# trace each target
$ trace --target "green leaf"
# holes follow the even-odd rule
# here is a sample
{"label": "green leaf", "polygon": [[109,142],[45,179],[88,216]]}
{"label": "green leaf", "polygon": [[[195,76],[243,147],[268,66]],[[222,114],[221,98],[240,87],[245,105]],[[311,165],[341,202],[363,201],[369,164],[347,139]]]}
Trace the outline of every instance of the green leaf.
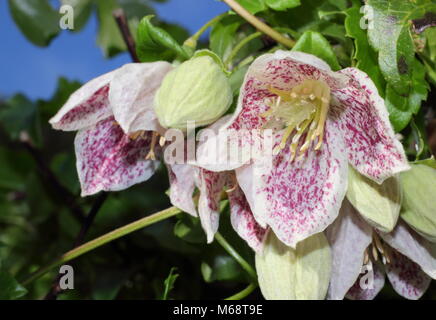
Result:
{"label": "green leaf", "polygon": [[300,0],[264,0],[267,6],[274,10],[281,11],[299,6],[301,4]]}
{"label": "green leaf", "polygon": [[201,226],[199,219],[185,214],[180,216],[179,220],[176,224],[174,228],[174,234],[178,237],[190,243],[205,243],[206,239],[205,234]]}
{"label": "green leaf", "polygon": [[216,281],[227,281],[234,280],[239,278],[243,275],[243,271],[235,259],[227,255],[214,254],[207,259],[201,263],[201,271],[203,278],[205,282],[210,283]]}
{"label": "green leaf", "polygon": [[263,11],[267,9],[265,2],[265,0],[237,0],[238,3],[251,13],[254,14]]}
{"label": "green leaf", "polygon": [[32,170],[34,170],[32,163],[32,160],[28,154],[23,151],[11,150],[8,148],[0,145],[0,187],[8,190],[21,191],[25,188],[28,173]]}
{"label": "green leaf", "polygon": [[360,23],[363,16],[360,12],[360,1],[357,1],[357,5],[345,11],[346,16],[345,25],[347,36],[353,38],[355,47],[353,58],[356,62],[356,67],[368,74],[375,84],[380,94],[384,97],[384,94],[386,83],[378,65],[378,58],[376,53],[369,44],[367,34],[365,30],[361,28]]}
{"label": "green leaf", "polygon": [[436,27],[434,27],[425,30],[424,34],[426,38],[426,45],[429,55],[430,60],[434,62],[436,62]]}
{"label": "green leaf", "polygon": [[92,0],[61,0],[61,4],[64,5],[70,5],[74,10],[74,29],[71,31],[75,32],[80,31],[86,24],[92,12]]}
{"label": "green leaf", "polygon": [[171,267],[170,273],[167,278],[164,282],[164,292],[162,298],[162,300],[168,300],[168,295],[173,288],[174,288],[174,284],[176,280],[179,276],[180,275],[174,272],[178,269],[173,267],[172,269]]}
{"label": "green leaf", "polygon": [[149,15],[142,19],[138,28],[137,39],[137,51],[139,59],[143,62],[148,62],[165,60],[169,61],[179,56],[188,60],[189,57],[187,53],[169,33],[162,29],[153,25],[151,22],[153,15]]}
{"label": "green leaf", "polygon": [[19,28],[29,41],[38,46],[47,46],[56,35],[60,32],[59,21],[60,17],[58,12],[51,6],[48,0],[28,0],[24,1],[20,0],[9,0],[9,6],[12,17]]}
{"label": "green leaf", "polygon": [[210,49],[214,52],[219,56],[225,61],[230,53],[236,41],[235,36],[236,32],[243,22],[239,16],[227,16],[215,24],[212,28],[210,36]]}
{"label": "green leaf", "polygon": [[155,14],[155,10],[151,7],[149,0],[117,0],[118,4],[123,10],[126,15],[128,22],[129,27],[136,42],[136,38],[137,34],[136,31],[142,18],[145,16]]}
{"label": "green leaf", "polygon": [[334,52],[329,43],[320,33],[312,31],[306,31],[298,40],[294,47],[293,46],[292,51],[299,51],[309,53],[314,55],[318,57],[328,63],[332,69],[336,71],[341,69]]}
{"label": "green leaf", "polygon": [[423,17],[427,12],[436,11],[436,5],[430,0],[415,0],[417,1],[393,0],[389,1],[383,0],[368,0],[369,10],[369,15],[374,15],[370,20],[368,31],[368,35],[370,43],[375,50],[379,53],[378,59],[381,70],[386,80],[393,90],[402,95],[408,95],[412,89],[413,85],[412,81],[415,49],[410,28],[411,23],[410,20]]}
{"label": "green leaf", "polygon": [[99,23],[99,27],[98,34],[97,43],[103,51],[105,57],[111,57],[127,49],[115,20],[112,14],[115,9],[119,8],[118,4],[116,0],[97,0],[97,12]]}
{"label": "green leaf", "polygon": [[240,95],[239,94],[239,92],[248,69],[249,65],[246,65],[232,72],[231,76],[230,74],[229,80],[234,96]]}
{"label": "green leaf", "polygon": [[17,299],[23,296],[27,293],[27,290],[22,286],[9,274],[5,271],[4,270],[0,270],[0,300],[12,300]]}
{"label": "green leaf", "polygon": [[23,133],[28,134],[34,143],[39,143],[41,140],[41,132],[38,109],[36,105],[21,94],[18,94],[6,101],[4,105],[0,107],[0,124],[9,135],[12,140],[18,140]]}
{"label": "green leaf", "polygon": [[387,84],[385,102],[390,115],[390,120],[397,132],[405,128],[410,121],[413,115],[418,113],[421,106],[422,101],[426,100],[429,88],[429,86],[425,79],[425,68],[416,58],[413,62],[412,90],[409,95],[405,97],[398,94],[391,85]]}

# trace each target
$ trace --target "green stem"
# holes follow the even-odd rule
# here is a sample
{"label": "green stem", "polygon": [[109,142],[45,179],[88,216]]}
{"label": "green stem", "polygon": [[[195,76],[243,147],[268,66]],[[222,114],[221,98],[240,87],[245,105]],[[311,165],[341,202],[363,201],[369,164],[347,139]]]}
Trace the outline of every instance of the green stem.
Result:
{"label": "green stem", "polygon": [[249,295],[256,289],[258,285],[254,283],[251,283],[251,284],[241,291],[225,299],[226,300],[241,300],[248,296]]}
{"label": "green stem", "polygon": [[215,238],[222,247],[226,250],[228,254],[234,258],[249,275],[251,277],[254,279],[257,279],[257,275],[255,271],[249,263],[241,256],[239,254],[225,239],[218,231],[215,235]]}
{"label": "green stem", "polygon": [[174,206],[146,217],[114,230],[95,239],[88,242],[69,251],[51,263],[41,268],[22,281],[22,285],[26,285],[40,277],[53,268],[57,267],[82,255],[107,243],[131,233],[145,227],[166,219],[181,213],[181,210],[175,207]]}
{"label": "green stem", "polygon": [[263,35],[263,33],[261,32],[256,32],[248,36],[241,41],[234,47],[226,60],[224,64],[227,66],[230,64],[240,50],[249,42],[254,39]]}
{"label": "green stem", "polygon": [[193,35],[185,41],[184,45],[185,45],[194,49],[196,48],[197,42],[198,40],[205,31],[214,24],[221,20],[224,17],[228,15],[228,11],[224,13],[219,15],[210,20],[204,25]]}
{"label": "green stem", "polygon": [[228,5],[237,13],[243,18],[257,29],[270,37],[280,43],[290,48],[294,47],[295,41],[284,36],[261,21],[249,12],[238,3],[234,0],[222,0]]}

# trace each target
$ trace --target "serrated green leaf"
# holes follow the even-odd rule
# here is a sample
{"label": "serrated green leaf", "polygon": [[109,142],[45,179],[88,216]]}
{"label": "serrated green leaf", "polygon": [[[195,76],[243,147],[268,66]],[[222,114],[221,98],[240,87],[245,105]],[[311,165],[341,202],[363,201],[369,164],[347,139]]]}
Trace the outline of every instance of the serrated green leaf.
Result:
{"label": "serrated green leaf", "polygon": [[381,71],[391,88],[401,95],[408,95],[412,89],[413,85],[412,81],[415,49],[411,33],[410,20],[422,17],[429,11],[436,11],[436,5],[430,0],[418,0],[414,1],[406,0],[368,0],[370,20],[368,31],[368,35],[370,44],[379,54],[378,59]]}
{"label": "serrated green leaf", "polygon": [[388,109],[390,116],[390,120],[393,125],[395,130],[398,132],[406,127],[414,114],[418,113],[421,106],[422,101],[426,100],[429,88],[429,86],[425,79],[425,67],[415,58],[414,63],[412,82],[412,90],[408,96],[401,96],[388,84],[386,88],[386,92],[385,103]]}
{"label": "serrated green leaf", "polygon": [[173,59],[177,56],[187,59],[189,58],[188,54],[170,34],[161,28],[155,26],[150,22],[154,15],[149,15],[142,19],[138,28],[137,39],[137,51],[139,59],[143,62],[148,62],[166,60],[168,61]]}
{"label": "serrated green leaf", "polygon": [[328,41],[320,33],[312,31],[306,31],[298,40],[294,47],[293,46],[292,51],[299,51],[309,53],[314,55],[318,57],[328,63],[332,69],[336,71],[341,69],[335,54]]}
{"label": "serrated green leaf", "polygon": [[0,300],[12,300],[17,299],[23,296],[27,293],[27,290],[22,286],[9,274],[5,271],[4,270],[0,270]]}
{"label": "serrated green leaf", "polygon": [[171,267],[170,273],[164,282],[164,292],[162,298],[162,300],[167,300],[170,292],[174,287],[174,284],[176,280],[179,276],[180,275],[174,272],[178,269],[173,267],[172,269]]}
{"label": "serrated green leaf", "polygon": [[47,46],[56,35],[60,32],[59,21],[60,17],[58,12],[51,6],[48,0],[28,0],[24,1],[20,0],[9,0],[9,6],[11,14],[15,22],[21,31],[26,37],[31,42],[38,46]]}
{"label": "serrated green leaf", "polygon": [[373,50],[369,44],[367,34],[365,30],[361,28],[360,23],[363,15],[360,11],[359,1],[358,5],[348,9],[345,12],[346,16],[345,25],[347,36],[353,38],[355,47],[353,58],[356,62],[356,67],[368,74],[375,84],[380,94],[384,97],[384,94],[386,83],[378,65],[377,53]]}

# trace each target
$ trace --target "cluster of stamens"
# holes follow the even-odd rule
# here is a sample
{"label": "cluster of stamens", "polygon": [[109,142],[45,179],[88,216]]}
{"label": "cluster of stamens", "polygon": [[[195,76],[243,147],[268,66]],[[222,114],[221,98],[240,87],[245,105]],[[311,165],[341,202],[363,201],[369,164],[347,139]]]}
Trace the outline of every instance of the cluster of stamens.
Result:
{"label": "cluster of stamens", "polygon": [[[145,160],[156,160],[156,156],[155,151],[156,146],[159,135],[157,132],[153,132],[150,146],[150,150],[147,155],[146,154]],[[132,140],[143,139],[147,139],[147,131],[140,130],[130,134],[129,137]],[[164,137],[160,135],[159,144],[162,147],[165,143],[166,142]]]}
{"label": "cluster of stamens", "polygon": [[294,87],[289,91],[270,87],[269,91],[277,96],[269,102],[270,109],[260,116],[271,119],[270,121],[280,122],[284,124],[285,128],[281,141],[273,151],[275,155],[286,146],[288,138],[293,134],[290,146],[291,157],[290,162],[294,160],[297,154],[299,154],[297,160],[301,159],[316,139],[317,141],[314,150],[319,150],[322,145],[324,134],[325,123],[327,118],[330,102],[330,88],[324,81],[318,80],[306,80]]}
{"label": "cluster of stamens", "polygon": [[364,255],[364,265],[368,264],[370,260],[370,256],[372,261],[376,262],[379,258],[380,257],[383,264],[387,264],[391,263],[391,257],[389,251],[389,247],[384,244],[380,239],[377,234],[373,233],[373,240],[369,247],[365,250]]}

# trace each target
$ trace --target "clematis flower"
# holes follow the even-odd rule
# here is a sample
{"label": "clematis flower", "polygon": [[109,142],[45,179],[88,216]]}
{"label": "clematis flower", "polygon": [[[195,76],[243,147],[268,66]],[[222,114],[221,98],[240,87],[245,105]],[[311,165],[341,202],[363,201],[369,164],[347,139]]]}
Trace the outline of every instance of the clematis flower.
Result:
{"label": "clematis flower", "polygon": [[[271,228],[278,238],[287,245],[296,248],[297,243],[323,230],[334,221],[338,214],[347,189],[349,164],[361,174],[374,181],[379,183],[399,172],[409,169],[402,145],[395,138],[384,103],[375,86],[366,74],[354,68],[333,72],[326,63],[315,56],[299,52],[278,51],[273,54],[266,54],[256,59],[247,71],[234,116],[219,128],[215,137],[210,137],[199,145],[197,152],[197,164],[205,169],[216,172],[234,170],[237,183],[244,194],[257,224],[263,229]],[[273,139],[273,153],[270,166],[265,165],[265,157],[272,155],[261,148],[261,133],[267,129],[271,130]],[[230,160],[229,153],[214,151],[225,142],[244,150],[237,161]],[[247,131],[252,133],[247,139]],[[211,154],[217,157],[211,160]],[[248,144],[250,152],[246,152]]]}
{"label": "clematis flower", "polygon": [[153,108],[154,97],[164,77],[173,68],[168,62],[155,62],[153,63],[135,63],[127,64],[122,67],[92,80],[84,85],[71,95],[68,101],[50,121],[54,129],[69,131],[78,131],[75,140],[76,164],[82,191],[82,196],[92,195],[102,190],[107,191],[118,191],[149,179],[155,171],[158,164],[155,160],[155,155],[157,132],[162,133],[162,128],[157,120]]}
{"label": "clematis flower", "polygon": [[395,291],[402,296],[409,299],[418,299],[425,293],[432,279],[436,279],[436,245],[423,238],[400,220],[393,231],[389,233],[382,232],[374,228],[359,216],[358,211],[345,199],[338,219],[327,229],[326,234],[330,244],[333,258],[331,279],[328,294],[328,299],[342,299],[346,296],[351,299],[362,299],[367,300],[375,298],[379,291],[384,287],[386,274]]}

